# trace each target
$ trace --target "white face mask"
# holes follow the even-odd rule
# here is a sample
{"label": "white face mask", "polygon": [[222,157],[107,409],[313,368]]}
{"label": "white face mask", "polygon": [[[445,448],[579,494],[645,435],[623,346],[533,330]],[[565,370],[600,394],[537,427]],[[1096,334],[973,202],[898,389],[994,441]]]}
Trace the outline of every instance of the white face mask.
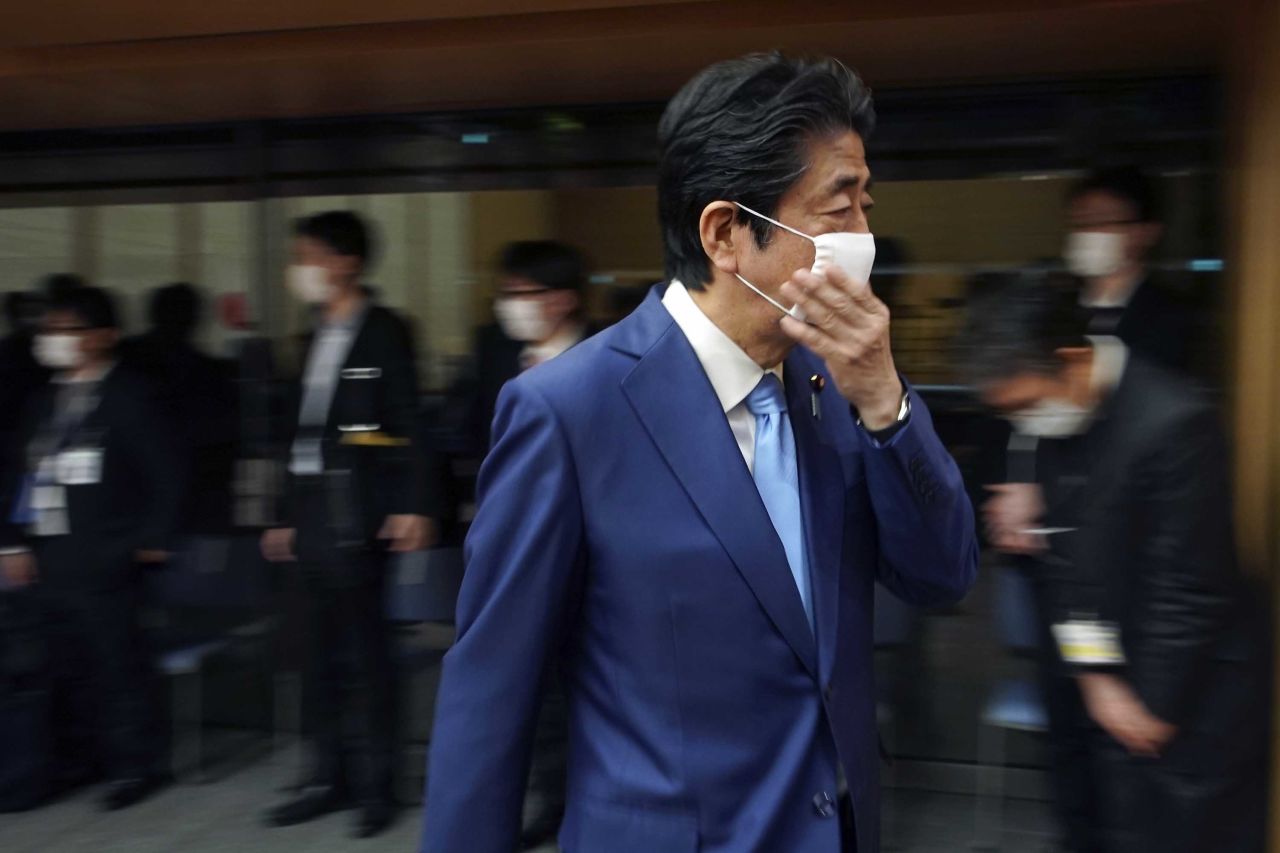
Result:
{"label": "white face mask", "polygon": [[321,266],[293,264],[286,268],[285,279],[286,286],[296,299],[308,305],[316,305],[326,303],[332,298],[333,289],[328,280],[327,270]]}
{"label": "white face mask", "polygon": [[1080,434],[1086,429],[1092,417],[1092,411],[1069,401],[1057,399],[1045,399],[1030,408],[1011,414],[1007,418],[1017,432],[1023,435],[1044,438],[1064,438]]}
{"label": "white face mask", "polygon": [[1099,278],[1114,274],[1125,265],[1125,236],[1117,233],[1097,231],[1076,231],[1068,235],[1063,254],[1066,265],[1073,274],[1086,278]]}
{"label": "white face mask", "polygon": [[[755,211],[739,203],[735,203],[741,209],[795,235],[811,241],[816,247],[815,260],[811,270],[817,276],[831,266],[841,268],[852,281],[863,283],[868,282],[875,259],[875,243],[872,233],[833,232],[813,237]],[[783,313],[803,322],[805,318],[803,310],[797,305],[788,310],[739,274],[734,273],[740,281]]]}
{"label": "white face mask", "polygon": [[494,306],[495,316],[504,333],[513,340],[525,342],[537,342],[545,340],[551,333],[551,324],[546,318],[541,301],[536,298],[515,298],[508,297],[496,299]]}
{"label": "white face mask", "polygon": [[72,370],[80,366],[83,360],[77,336],[63,333],[38,334],[34,339],[33,355],[39,364],[51,370],[58,371]]}

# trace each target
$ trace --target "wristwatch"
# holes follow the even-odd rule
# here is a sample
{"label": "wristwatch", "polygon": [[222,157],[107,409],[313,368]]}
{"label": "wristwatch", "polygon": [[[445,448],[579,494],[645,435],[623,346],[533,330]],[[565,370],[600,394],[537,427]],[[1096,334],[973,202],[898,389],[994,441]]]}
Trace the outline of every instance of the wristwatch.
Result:
{"label": "wristwatch", "polygon": [[883,444],[889,440],[908,423],[911,411],[911,404],[910,393],[904,384],[904,389],[897,417],[893,423],[879,430],[870,430],[866,428],[860,416],[857,421],[858,425],[866,430],[867,434],[877,442]]}

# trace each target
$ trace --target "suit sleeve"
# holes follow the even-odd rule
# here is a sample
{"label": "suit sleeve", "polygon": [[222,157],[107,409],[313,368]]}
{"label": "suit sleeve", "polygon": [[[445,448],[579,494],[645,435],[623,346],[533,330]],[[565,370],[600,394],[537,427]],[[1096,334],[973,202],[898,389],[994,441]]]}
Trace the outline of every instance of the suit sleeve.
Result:
{"label": "suit sleeve", "polygon": [[423,849],[424,853],[507,853],[516,846],[543,671],[565,633],[564,624],[572,611],[582,566],[583,526],[579,487],[570,448],[550,404],[524,382],[509,383],[500,397],[495,423],[495,442],[480,474],[478,510],[466,544],[467,563],[457,609],[457,641],[445,658],[430,752]]}
{"label": "suit sleeve", "polygon": [[407,444],[390,448],[383,458],[383,468],[387,514],[435,515],[428,493],[429,458],[419,415],[419,394],[414,347],[407,329],[399,318],[389,314],[392,321],[386,340],[387,360],[384,369],[383,430],[393,437],[407,440]]}
{"label": "suit sleeve", "polygon": [[37,402],[44,394],[32,395],[20,418],[18,428],[8,435],[4,446],[0,448],[0,516],[0,549],[18,548],[27,544],[25,529],[11,521],[27,472],[25,450],[35,429]]}
{"label": "suit sleeve", "polygon": [[1207,411],[1159,442],[1155,457],[1149,460],[1141,484],[1150,526],[1139,559],[1147,595],[1141,616],[1142,640],[1131,652],[1130,671],[1139,694],[1154,714],[1175,724],[1181,722],[1184,710],[1197,688],[1234,611],[1237,576],[1234,562],[1227,452],[1216,414]]}
{"label": "suit sleeve", "polygon": [[169,420],[147,389],[142,387],[132,391],[132,398],[120,409],[123,427],[120,431],[128,455],[141,483],[146,484],[147,494],[146,508],[141,519],[136,548],[146,550],[169,550],[180,519],[187,473]]}
{"label": "suit sleeve", "polygon": [[926,405],[912,390],[910,421],[883,446],[863,431],[866,476],[878,534],[880,554],[877,579],[900,599],[920,607],[956,602],[965,595],[977,576],[978,546],[974,514],[958,468],[936,434]]}

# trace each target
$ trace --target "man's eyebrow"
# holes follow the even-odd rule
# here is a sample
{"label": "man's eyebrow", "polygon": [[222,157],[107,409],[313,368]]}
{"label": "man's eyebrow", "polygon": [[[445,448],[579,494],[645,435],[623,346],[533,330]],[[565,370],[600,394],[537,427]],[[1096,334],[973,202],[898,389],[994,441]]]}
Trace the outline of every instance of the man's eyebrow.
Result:
{"label": "man's eyebrow", "polygon": [[[862,182],[862,175],[850,174],[838,177],[830,186],[828,192],[829,195],[836,195],[852,187],[856,187]],[[865,189],[868,190],[874,185],[874,180],[868,174]]]}

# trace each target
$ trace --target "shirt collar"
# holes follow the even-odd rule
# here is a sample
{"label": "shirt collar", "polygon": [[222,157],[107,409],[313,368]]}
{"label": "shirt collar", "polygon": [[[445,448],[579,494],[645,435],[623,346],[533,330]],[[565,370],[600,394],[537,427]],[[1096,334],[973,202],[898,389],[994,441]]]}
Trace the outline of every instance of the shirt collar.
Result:
{"label": "shirt collar", "polygon": [[584,336],[584,327],[578,324],[573,324],[543,344],[526,346],[522,354],[533,359],[538,363],[546,362],[564,353],[582,340]]}
{"label": "shirt collar", "polygon": [[1119,338],[1112,336],[1091,336],[1089,340],[1094,350],[1094,356],[1091,377],[1091,386],[1094,392],[1106,396],[1119,386],[1128,362],[1128,348]]}
{"label": "shirt collar", "polygon": [[113,359],[98,370],[87,376],[77,378],[65,373],[54,374],[51,381],[57,384],[73,386],[81,386],[101,382],[116,367],[116,363]]}
{"label": "shirt collar", "polygon": [[353,332],[361,327],[370,306],[370,301],[368,297],[364,297],[354,311],[341,320],[331,322],[323,319],[318,328],[322,331]]}
{"label": "shirt collar", "polygon": [[[704,370],[723,409],[727,413],[741,404],[757,386],[766,372],[755,362],[705,314],[692,298],[683,284],[677,280],[672,280],[661,301],[687,338]],[[782,364],[769,371],[782,379]]]}
{"label": "shirt collar", "polygon": [[1087,285],[1082,291],[1080,301],[1082,307],[1092,309],[1122,309],[1127,308],[1139,287],[1141,287],[1145,280],[1143,275],[1138,275],[1116,294],[1095,296],[1090,293]]}

